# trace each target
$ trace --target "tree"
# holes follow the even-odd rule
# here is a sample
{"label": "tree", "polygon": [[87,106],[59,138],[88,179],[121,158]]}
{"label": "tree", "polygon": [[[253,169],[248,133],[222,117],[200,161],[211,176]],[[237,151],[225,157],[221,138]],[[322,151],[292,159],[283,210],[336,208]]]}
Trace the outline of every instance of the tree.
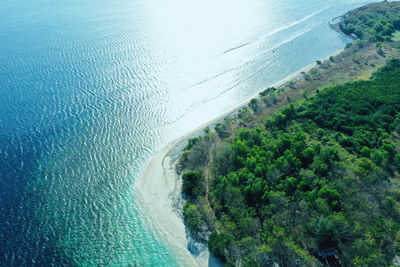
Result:
{"label": "tree", "polygon": [[210,236],[208,242],[208,247],[213,254],[218,257],[224,261],[226,261],[227,257],[226,253],[227,249],[228,246],[232,243],[234,239],[232,235],[227,233],[222,232],[222,233],[213,232]]}
{"label": "tree", "polygon": [[396,19],[393,21],[393,25],[395,29],[400,30],[400,19]]}
{"label": "tree", "polygon": [[194,232],[194,233],[198,233],[201,229],[202,223],[203,225],[199,212],[198,214],[197,208],[195,205],[191,204],[188,202],[187,201],[184,207],[184,215],[185,221],[190,230]]}
{"label": "tree", "polygon": [[258,113],[260,109],[259,110],[258,102],[256,98],[255,98],[251,99],[251,100],[249,104],[250,108],[252,108],[255,113]]}
{"label": "tree", "polygon": [[189,197],[192,198],[196,198],[205,194],[204,181],[204,177],[203,179],[202,175],[195,171],[188,170],[187,172],[186,170],[182,176],[183,183],[182,187],[182,191]]}

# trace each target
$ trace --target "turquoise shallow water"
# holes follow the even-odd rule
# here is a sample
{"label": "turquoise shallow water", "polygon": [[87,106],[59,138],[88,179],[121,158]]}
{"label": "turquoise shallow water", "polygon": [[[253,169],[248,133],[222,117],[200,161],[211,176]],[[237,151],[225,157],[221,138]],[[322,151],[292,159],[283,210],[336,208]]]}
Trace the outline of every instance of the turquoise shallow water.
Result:
{"label": "turquoise shallow water", "polygon": [[366,2],[357,0],[312,0],[305,2],[293,0],[277,1],[268,0],[206,1],[179,0],[53,1],[49,0],[27,1],[1,0],[0,6],[0,265],[8,266],[33,265],[109,265],[174,266],[185,265],[182,255],[165,235],[156,228],[146,214],[152,211],[141,202],[138,180],[149,159],[169,142],[224,112],[299,69],[340,49],[349,41],[328,28],[327,23],[330,19]]}

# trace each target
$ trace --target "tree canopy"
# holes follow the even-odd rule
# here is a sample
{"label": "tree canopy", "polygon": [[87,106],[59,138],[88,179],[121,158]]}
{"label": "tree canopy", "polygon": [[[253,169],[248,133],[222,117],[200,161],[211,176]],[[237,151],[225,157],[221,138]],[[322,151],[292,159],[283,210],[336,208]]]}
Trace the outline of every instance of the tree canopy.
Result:
{"label": "tree canopy", "polygon": [[[327,261],[334,266],[389,266],[394,256],[400,252],[400,190],[399,181],[400,155],[397,150],[400,112],[400,60],[392,60],[374,74],[370,80],[353,82],[329,87],[299,105],[288,105],[264,121],[264,127],[239,129],[230,137],[212,132],[189,143],[190,147],[185,151],[186,156],[204,148],[214,138],[222,137],[220,148],[207,164],[197,164],[197,172],[187,171],[183,173],[184,191],[188,195],[184,214],[190,228],[202,238],[208,240],[209,250],[230,266],[240,262],[246,266],[265,266],[276,261],[284,266],[319,266]],[[203,174],[206,167],[211,174],[208,178]],[[206,198],[205,183],[209,191]]]}

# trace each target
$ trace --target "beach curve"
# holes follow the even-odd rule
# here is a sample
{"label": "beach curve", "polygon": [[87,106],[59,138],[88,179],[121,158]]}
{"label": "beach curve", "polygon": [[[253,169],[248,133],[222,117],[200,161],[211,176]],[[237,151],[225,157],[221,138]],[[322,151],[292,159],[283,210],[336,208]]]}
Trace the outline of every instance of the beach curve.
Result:
{"label": "beach curve", "polygon": [[[160,151],[155,154],[149,161],[144,171],[139,180],[140,190],[144,201],[148,208],[151,218],[154,219],[154,223],[164,234],[168,236],[169,241],[173,241],[177,247],[182,247],[185,251],[184,253],[187,258],[183,264],[191,265],[195,264],[199,266],[211,266],[218,265],[218,261],[211,256],[206,247],[197,255],[192,254],[189,250],[189,242],[193,242],[183,220],[183,202],[181,194],[182,181],[176,170],[176,165],[180,155],[188,140],[191,138],[201,135],[206,127],[210,127],[237,113],[237,111],[248,104],[250,100],[258,96],[258,94],[240,103],[228,111],[208,122],[201,125],[195,129],[168,144]],[[307,72],[317,65],[315,62],[289,75],[272,86],[278,88],[282,88],[292,80],[296,80],[302,77],[302,73]],[[325,58],[324,61],[331,56],[335,56],[341,53],[345,49],[342,49]]]}

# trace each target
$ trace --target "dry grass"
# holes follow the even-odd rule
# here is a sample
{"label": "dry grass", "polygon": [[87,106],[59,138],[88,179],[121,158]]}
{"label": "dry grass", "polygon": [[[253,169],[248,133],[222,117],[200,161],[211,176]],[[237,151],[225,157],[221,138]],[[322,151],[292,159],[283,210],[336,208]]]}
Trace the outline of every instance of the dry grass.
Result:
{"label": "dry grass", "polygon": [[393,33],[392,41],[399,42],[400,42],[400,31],[395,31],[395,33]]}
{"label": "dry grass", "polygon": [[385,43],[382,49],[384,53],[379,54],[374,42],[369,42],[360,47],[356,41],[351,47],[345,49],[337,55],[321,62],[321,64],[317,64],[311,69],[307,73],[303,73],[293,80],[283,85],[279,88],[276,103],[267,107],[263,106],[261,112],[257,114],[253,113],[250,120],[244,125],[236,122],[234,128],[242,126],[252,127],[262,125],[265,117],[270,115],[277,111],[283,106],[293,102],[303,101],[308,98],[316,94],[317,89],[320,91],[329,86],[357,80],[365,80],[369,79],[372,73],[386,64],[387,60],[395,58],[400,58],[400,51],[397,47],[400,42]]}

